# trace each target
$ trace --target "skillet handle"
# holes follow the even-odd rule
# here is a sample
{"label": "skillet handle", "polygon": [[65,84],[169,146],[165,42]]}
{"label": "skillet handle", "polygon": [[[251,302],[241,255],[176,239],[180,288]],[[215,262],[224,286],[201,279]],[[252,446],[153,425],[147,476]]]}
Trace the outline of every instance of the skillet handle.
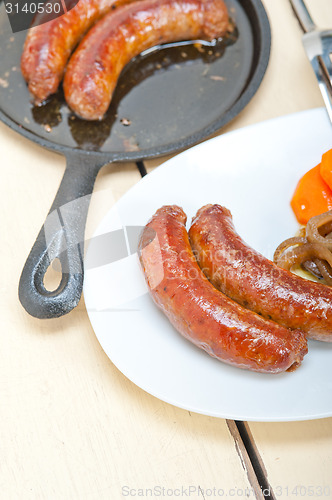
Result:
{"label": "skillet handle", "polygon": [[[83,280],[84,235],[89,203],[98,171],[105,163],[97,163],[94,157],[75,152],[67,155],[67,166],[59,188],[47,218],[30,252],[22,272],[19,285],[19,298],[22,305],[30,315],[41,319],[59,317],[71,311],[78,303],[82,292]],[[56,290],[50,291],[45,288],[44,277],[49,266],[55,258],[59,258],[61,265],[62,279]]]}

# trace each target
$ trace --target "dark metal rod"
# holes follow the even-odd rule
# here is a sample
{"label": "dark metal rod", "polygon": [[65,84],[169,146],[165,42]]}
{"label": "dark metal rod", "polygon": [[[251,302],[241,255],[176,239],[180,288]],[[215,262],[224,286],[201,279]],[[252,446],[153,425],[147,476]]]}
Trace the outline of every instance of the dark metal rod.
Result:
{"label": "dark metal rod", "polygon": [[235,424],[237,428],[247,452],[261,489],[263,496],[265,500],[277,500],[273,492],[272,488],[267,479],[266,471],[264,471],[262,464],[262,460],[253,442],[252,437],[248,432],[247,425],[245,422],[234,420]]}
{"label": "dark metal rod", "polygon": [[141,161],[137,161],[136,164],[142,178],[143,177],[146,175],[147,175],[147,171],[143,162]]}

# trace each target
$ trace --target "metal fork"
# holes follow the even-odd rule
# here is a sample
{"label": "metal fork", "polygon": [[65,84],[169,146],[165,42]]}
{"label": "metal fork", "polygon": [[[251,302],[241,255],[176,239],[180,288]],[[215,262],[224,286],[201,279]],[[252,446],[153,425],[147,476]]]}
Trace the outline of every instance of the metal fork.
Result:
{"label": "metal fork", "polygon": [[317,78],[319,86],[329,117],[332,123],[332,35],[332,29],[328,30],[319,30],[314,23],[308,10],[303,0],[290,0],[294,12],[304,32],[302,39],[304,48]]}

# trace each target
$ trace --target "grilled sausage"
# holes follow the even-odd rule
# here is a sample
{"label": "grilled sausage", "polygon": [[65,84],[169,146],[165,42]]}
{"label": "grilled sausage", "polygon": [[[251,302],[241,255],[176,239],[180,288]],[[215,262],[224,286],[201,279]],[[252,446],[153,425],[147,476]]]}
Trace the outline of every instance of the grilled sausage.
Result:
{"label": "grilled sausage", "polygon": [[207,205],[199,210],[189,231],[191,244],[199,263],[205,274],[214,286],[231,298],[243,306],[290,329],[300,329],[306,333],[309,338],[330,342],[332,341],[332,288],[309,281],[281,268],[248,246],[236,233],[229,210],[218,205]]}
{"label": "grilled sausage", "polygon": [[223,0],[143,0],[121,7],[115,12],[110,12],[93,27],[82,41],[69,62],[64,79],[64,90],[67,103],[78,116],[88,120],[94,120],[101,119],[108,108],[119,76],[123,68],[130,60],[141,52],[153,46],[163,43],[194,39],[202,39],[211,40],[221,36],[226,32],[228,25],[228,14]]}
{"label": "grilled sausage", "polygon": [[34,27],[29,30],[25,43],[21,59],[21,70],[36,104],[39,104],[52,94],[56,92],[63,77],[64,69],[73,50],[83,35],[97,20],[109,10],[132,0],[79,0],[76,6],[64,15],[41,25],[43,14],[36,16]]}
{"label": "grilled sausage", "polygon": [[183,336],[215,358],[238,367],[266,373],[276,373],[288,370],[291,371],[298,367],[307,351],[306,337],[301,331],[291,331],[244,308],[217,290],[207,279],[199,267],[190,246],[188,234],[185,227],[186,216],[182,209],[176,206],[164,206],[156,212],[143,231],[139,245],[140,260],[153,300],[162,310],[174,326]]}

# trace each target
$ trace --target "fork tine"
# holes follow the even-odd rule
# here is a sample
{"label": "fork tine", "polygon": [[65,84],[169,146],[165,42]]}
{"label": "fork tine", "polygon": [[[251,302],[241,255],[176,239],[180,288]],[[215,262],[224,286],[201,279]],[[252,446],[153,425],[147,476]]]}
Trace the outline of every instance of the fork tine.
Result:
{"label": "fork tine", "polygon": [[325,104],[330,121],[332,122],[332,85],[330,81],[331,73],[328,78],[322,68],[322,64],[318,55],[311,60],[311,64],[315,73],[323,99]]}
{"label": "fork tine", "polygon": [[325,53],[323,53],[321,57],[322,60],[324,64],[324,68],[326,73],[327,78],[328,77],[331,87],[332,85],[332,64],[329,55]]}
{"label": "fork tine", "polygon": [[302,39],[305,50],[315,73],[319,86],[329,117],[332,122],[332,40],[332,30],[319,31],[314,23],[306,6],[304,0],[290,0],[291,5],[305,33]]}
{"label": "fork tine", "polygon": [[313,31],[315,32],[306,33],[303,37],[302,41],[307,55],[311,62],[314,57],[318,57],[318,62],[319,62],[323,72],[326,76],[330,83],[332,88],[332,62],[330,57],[330,53],[332,55],[332,32],[327,32]]}
{"label": "fork tine", "polygon": [[331,31],[322,34],[322,52],[321,57],[324,63],[326,68],[326,72],[329,78],[331,86],[332,86],[332,63],[331,59],[332,53],[332,35]]}
{"label": "fork tine", "polygon": [[331,93],[332,91],[332,65],[331,60],[329,54],[323,53],[321,56],[321,63],[322,69],[330,83],[331,89]]}

